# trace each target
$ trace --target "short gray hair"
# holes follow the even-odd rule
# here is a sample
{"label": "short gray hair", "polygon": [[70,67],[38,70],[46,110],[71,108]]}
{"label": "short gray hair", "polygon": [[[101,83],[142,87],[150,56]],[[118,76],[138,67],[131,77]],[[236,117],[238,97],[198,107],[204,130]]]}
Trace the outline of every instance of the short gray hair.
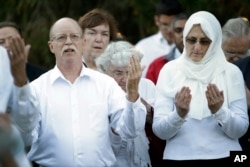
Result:
{"label": "short gray hair", "polygon": [[223,44],[227,38],[232,37],[238,37],[242,38],[245,37],[249,38],[249,22],[244,21],[243,18],[239,17],[237,18],[233,18],[228,20],[225,24],[222,29],[222,34],[223,36],[222,39]]}
{"label": "short gray hair", "polygon": [[99,71],[106,73],[107,70],[110,64],[112,64],[119,67],[123,67],[128,65],[129,64],[129,60],[132,55],[134,55],[138,57],[141,62],[142,57],[143,57],[142,53],[137,50],[136,49],[132,44],[126,41],[113,41],[115,42],[111,42],[106,49],[103,54],[102,54],[95,60],[96,64],[97,67]]}

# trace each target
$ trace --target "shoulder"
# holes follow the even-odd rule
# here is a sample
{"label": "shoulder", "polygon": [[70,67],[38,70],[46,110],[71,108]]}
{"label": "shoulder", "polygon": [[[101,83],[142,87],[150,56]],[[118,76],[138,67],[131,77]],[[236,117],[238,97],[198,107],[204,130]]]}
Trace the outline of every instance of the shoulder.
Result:
{"label": "shoulder", "polygon": [[232,63],[228,63],[227,68],[225,70],[226,77],[227,76],[231,78],[235,81],[236,81],[240,78],[243,78],[243,75],[240,69],[239,68],[239,67]]}
{"label": "shoulder", "polygon": [[135,46],[136,47],[144,46],[144,45],[152,42],[157,35],[158,34],[155,34],[151,35],[147,37],[143,38],[136,43]]}
{"label": "shoulder", "polygon": [[84,74],[86,74],[89,78],[89,79],[102,84],[109,83],[113,83],[116,81],[113,78],[101,72],[88,68],[84,68]]}
{"label": "shoulder", "polygon": [[228,63],[226,71],[233,73],[233,72],[237,73],[240,72],[241,74],[241,72],[239,68],[236,64],[232,63]]}
{"label": "shoulder", "polygon": [[179,67],[180,63],[179,65],[179,59],[176,59],[172,60],[166,63],[163,67],[163,69],[172,70],[177,70],[181,67]]}
{"label": "shoulder", "polygon": [[144,78],[142,77],[140,80],[140,84],[143,85],[147,85],[149,87],[155,87],[155,85],[150,79]]}
{"label": "shoulder", "polygon": [[234,63],[235,65],[239,67],[241,71],[246,71],[250,70],[250,68],[248,68],[250,65],[250,56],[248,56],[235,62]]}
{"label": "shoulder", "polygon": [[161,63],[165,64],[167,62],[166,59],[163,58],[166,56],[161,56],[153,60],[151,64],[150,65],[150,66],[154,66],[158,64],[163,64]]}

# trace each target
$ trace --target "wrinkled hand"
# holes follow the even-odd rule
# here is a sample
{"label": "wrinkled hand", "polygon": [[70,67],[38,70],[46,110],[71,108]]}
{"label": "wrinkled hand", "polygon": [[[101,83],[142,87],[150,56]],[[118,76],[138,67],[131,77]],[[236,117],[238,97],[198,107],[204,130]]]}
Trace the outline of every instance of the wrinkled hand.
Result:
{"label": "wrinkled hand", "polygon": [[213,114],[217,112],[221,107],[224,101],[224,96],[223,91],[219,91],[219,90],[215,84],[209,84],[207,87],[206,93],[206,97],[208,102],[208,107],[212,113]]}
{"label": "wrinkled hand", "polygon": [[8,40],[10,47],[7,49],[11,65],[11,70],[14,80],[15,85],[20,87],[26,84],[28,80],[26,72],[26,65],[29,52],[31,46],[29,45],[25,46],[24,40],[21,38],[17,36],[14,36],[8,39]]}
{"label": "wrinkled hand", "polygon": [[127,91],[127,99],[132,102],[135,102],[138,98],[139,97],[138,88],[142,73],[142,69],[143,70],[140,64],[139,58],[137,56],[133,55],[130,58],[129,68],[128,79],[126,87]]}
{"label": "wrinkled hand", "polygon": [[192,96],[191,95],[191,91],[189,87],[185,87],[184,85],[180,91],[176,93],[175,98],[175,104],[177,111],[177,112],[181,118],[185,118],[189,111],[189,108]]}

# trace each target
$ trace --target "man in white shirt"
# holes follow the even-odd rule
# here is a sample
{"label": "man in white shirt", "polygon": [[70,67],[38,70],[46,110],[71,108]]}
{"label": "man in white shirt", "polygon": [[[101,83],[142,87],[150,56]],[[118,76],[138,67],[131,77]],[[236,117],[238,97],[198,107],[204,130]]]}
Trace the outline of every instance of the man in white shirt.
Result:
{"label": "man in white shirt", "polygon": [[154,17],[154,19],[155,23],[158,28],[158,32],[157,33],[150,36],[142,39],[136,43],[135,47],[142,52],[143,56],[144,55],[141,61],[141,64],[146,67],[143,72],[142,77],[145,77],[149,64],[155,59],[160,56],[168,54],[172,49],[175,45],[174,44],[172,31],[170,27],[171,22],[175,15],[176,15],[182,12],[182,8],[180,4],[177,0],[176,1],[168,0],[164,0],[166,1],[159,2],[156,6],[156,13]]}
{"label": "man in white shirt", "polygon": [[77,22],[70,18],[61,18],[52,25],[48,44],[51,51],[55,56],[56,60],[56,64],[54,68],[38,78],[31,83],[31,97],[37,99],[39,106],[35,109],[41,113],[41,120],[33,132],[27,135],[26,141],[31,143],[31,148],[28,154],[29,159],[35,162],[41,166],[65,166],[76,167],[74,166],[88,167],[92,166],[97,167],[110,166],[115,163],[116,159],[112,147],[113,139],[117,137],[132,138],[136,137],[140,131],[144,128],[146,117],[146,108],[140,101],[140,97],[138,91],[138,84],[140,80],[142,71],[140,63],[132,62],[130,64],[132,69],[129,73],[127,86],[128,90],[126,95],[114,80],[110,77],[97,71],[84,67],[82,63],[83,41],[83,36],[81,28]]}

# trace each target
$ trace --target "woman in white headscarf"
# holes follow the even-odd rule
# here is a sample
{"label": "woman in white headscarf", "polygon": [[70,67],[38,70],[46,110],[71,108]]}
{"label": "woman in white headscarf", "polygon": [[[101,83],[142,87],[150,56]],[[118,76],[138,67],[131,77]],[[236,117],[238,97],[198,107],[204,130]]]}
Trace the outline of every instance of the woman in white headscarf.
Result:
{"label": "woman in white headscarf", "polygon": [[241,149],[238,140],[246,131],[249,125],[246,100],[243,77],[239,69],[234,65],[226,61],[225,56],[221,48],[222,36],[220,24],[214,15],[205,11],[200,11],[193,14],[186,23],[183,34],[184,48],[183,52],[180,58],[167,63],[161,70],[157,84],[154,119],[153,120],[153,129],[155,134],[162,139],[167,140],[163,158],[168,166],[174,166],[191,164],[192,165],[213,164],[219,161],[228,162],[231,151],[240,151]]}

